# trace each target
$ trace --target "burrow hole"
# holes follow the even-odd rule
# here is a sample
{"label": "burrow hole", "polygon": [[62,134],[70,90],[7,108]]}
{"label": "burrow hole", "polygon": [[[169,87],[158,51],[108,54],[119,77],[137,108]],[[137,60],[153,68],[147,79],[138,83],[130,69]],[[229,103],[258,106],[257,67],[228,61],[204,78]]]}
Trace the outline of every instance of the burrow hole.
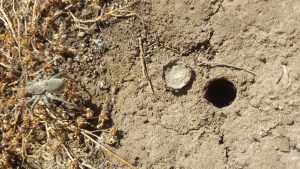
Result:
{"label": "burrow hole", "polygon": [[222,108],[228,106],[235,100],[237,91],[233,83],[228,80],[225,78],[219,78],[217,79],[216,79],[209,81],[205,88],[205,98],[208,102],[212,103],[215,107]]}

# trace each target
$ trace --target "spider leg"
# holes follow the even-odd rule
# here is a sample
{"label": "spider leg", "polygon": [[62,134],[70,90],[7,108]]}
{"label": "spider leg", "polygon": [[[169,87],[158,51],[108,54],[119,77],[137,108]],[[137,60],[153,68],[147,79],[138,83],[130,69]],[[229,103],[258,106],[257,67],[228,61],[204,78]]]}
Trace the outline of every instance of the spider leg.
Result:
{"label": "spider leg", "polygon": [[54,112],[52,108],[51,108],[49,103],[48,98],[45,94],[43,97],[43,99],[44,101],[47,108],[48,109],[46,109],[52,118],[57,119],[58,119],[54,114]]}
{"label": "spider leg", "polygon": [[37,81],[42,81],[42,77],[39,73],[38,75],[36,75],[35,79],[37,79]]}
{"label": "spider leg", "polygon": [[59,74],[54,75],[48,79],[56,78],[63,74],[64,73],[57,73]]}
{"label": "spider leg", "polygon": [[71,103],[67,101],[66,101],[63,99],[53,95],[50,93],[45,93],[47,94],[45,95],[51,99],[59,101],[66,104],[74,106],[75,105]]}
{"label": "spider leg", "polygon": [[[32,110],[34,109],[36,105],[39,101],[41,99],[41,95],[36,95],[32,98],[35,98],[31,107],[31,111]],[[31,101],[32,102],[31,100],[33,99],[31,99],[27,102]]]}
{"label": "spider leg", "polygon": [[48,97],[46,96],[44,96],[42,97],[45,104],[47,108],[51,110],[50,103],[49,105]]}
{"label": "spider leg", "polygon": [[27,102],[26,100],[26,105],[30,105],[28,104],[31,103],[35,101],[37,99],[38,95],[36,95],[32,96]]}

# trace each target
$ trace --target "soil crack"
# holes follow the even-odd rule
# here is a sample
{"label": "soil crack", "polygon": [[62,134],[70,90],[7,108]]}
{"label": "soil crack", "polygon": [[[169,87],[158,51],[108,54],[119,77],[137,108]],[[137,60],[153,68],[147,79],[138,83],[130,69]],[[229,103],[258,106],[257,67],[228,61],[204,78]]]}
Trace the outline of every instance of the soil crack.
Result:
{"label": "soil crack", "polygon": [[210,21],[211,17],[218,13],[219,12],[221,7],[223,7],[223,1],[225,0],[222,0],[220,1],[211,2],[211,5],[214,5],[218,2],[219,2],[218,6],[216,10],[208,14],[208,16],[206,16],[204,20],[206,21]]}

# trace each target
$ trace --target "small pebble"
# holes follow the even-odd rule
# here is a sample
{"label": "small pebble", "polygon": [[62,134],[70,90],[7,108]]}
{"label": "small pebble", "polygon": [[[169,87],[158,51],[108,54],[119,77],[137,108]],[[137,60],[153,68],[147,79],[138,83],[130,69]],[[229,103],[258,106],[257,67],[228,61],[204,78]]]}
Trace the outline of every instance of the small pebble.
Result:
{"label": "small pebble", "polygon": [[117,87],[115,86],[111,86],[110,89],[112,94],[115,94],[113,95],[117,94]]}
{"label": "small pebble", "polygon": [[204,21],[208,21],[210,18],[211,17],[207,15],[207,16],[202,17],[201,19]]}
{"label": "small pebble", "polygon": [[66,39],[67,35],[65,34],[64,34],[60,36],[60,40],[62,40]]}
{"label": "small pebble", "polygon": [[73,59],[69,57],[68,59],[67,57],[67,62],[72,63],[73,61]]}
{"label": "small pebble", "polygon": [[295,148],[296,148],[297,151],[300,151],[300,143],[298,143]]}
{"label": "small pebble", "polygon": [[80,32],[77,34],[77,38],[78,36],[79,38],[84,36],[85,34],[85,32]]}
{"label": "small pebble", "polygon": [[287,125],[293,125],[294,124],[294,120],[292,119],[287,119],[286,122]]}

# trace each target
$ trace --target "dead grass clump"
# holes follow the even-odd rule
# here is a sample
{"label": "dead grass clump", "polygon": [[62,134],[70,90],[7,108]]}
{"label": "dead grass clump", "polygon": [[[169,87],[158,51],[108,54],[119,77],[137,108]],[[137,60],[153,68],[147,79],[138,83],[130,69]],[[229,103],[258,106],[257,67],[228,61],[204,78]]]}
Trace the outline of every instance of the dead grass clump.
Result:
{"label": "dead grass clump", "polygon": [[[110,125],[109,109],[104,106],[101,112],[96,112],[83,106],[83,101],[77,91],[72,87],[72,83],[69,83],[64,90],[64,95],[67,99],[77,103],[80,109],[74,109],[64,105],[52,102],[53,110],[49,110],[44,104],[38,104],[34,110],[29,109],[25,102],[32,95],[24,88],[39,75],[49,76],[58,72],[51,66],[58,61],[63,61],[63,58],[74,54],[77,50],[72,49],[66,44],[58,40],[61,35],[78,29],[85,28],[90,24],[107,21],[112,18],[136,16],[134,17],[140,17],[129,8],[137,1],[118,3],[99,3],[102,1],[56,0],[40,0],[6,1],[0,0],[0,97],[0,168],[71,168],[95,168],[100,165],[104,165],[105,160],[104,154],[114,157],[131,168],[135,168],[134,166],[107,148],[102,141],[101,133],[105,132],[109,133],[109,145],[117,145],[120,131]],[[83,16],[79,10],[91,6],[95,9],[100,9],[95,13],[87,13]],[[78,19],[83,17],[95,19]]]}

